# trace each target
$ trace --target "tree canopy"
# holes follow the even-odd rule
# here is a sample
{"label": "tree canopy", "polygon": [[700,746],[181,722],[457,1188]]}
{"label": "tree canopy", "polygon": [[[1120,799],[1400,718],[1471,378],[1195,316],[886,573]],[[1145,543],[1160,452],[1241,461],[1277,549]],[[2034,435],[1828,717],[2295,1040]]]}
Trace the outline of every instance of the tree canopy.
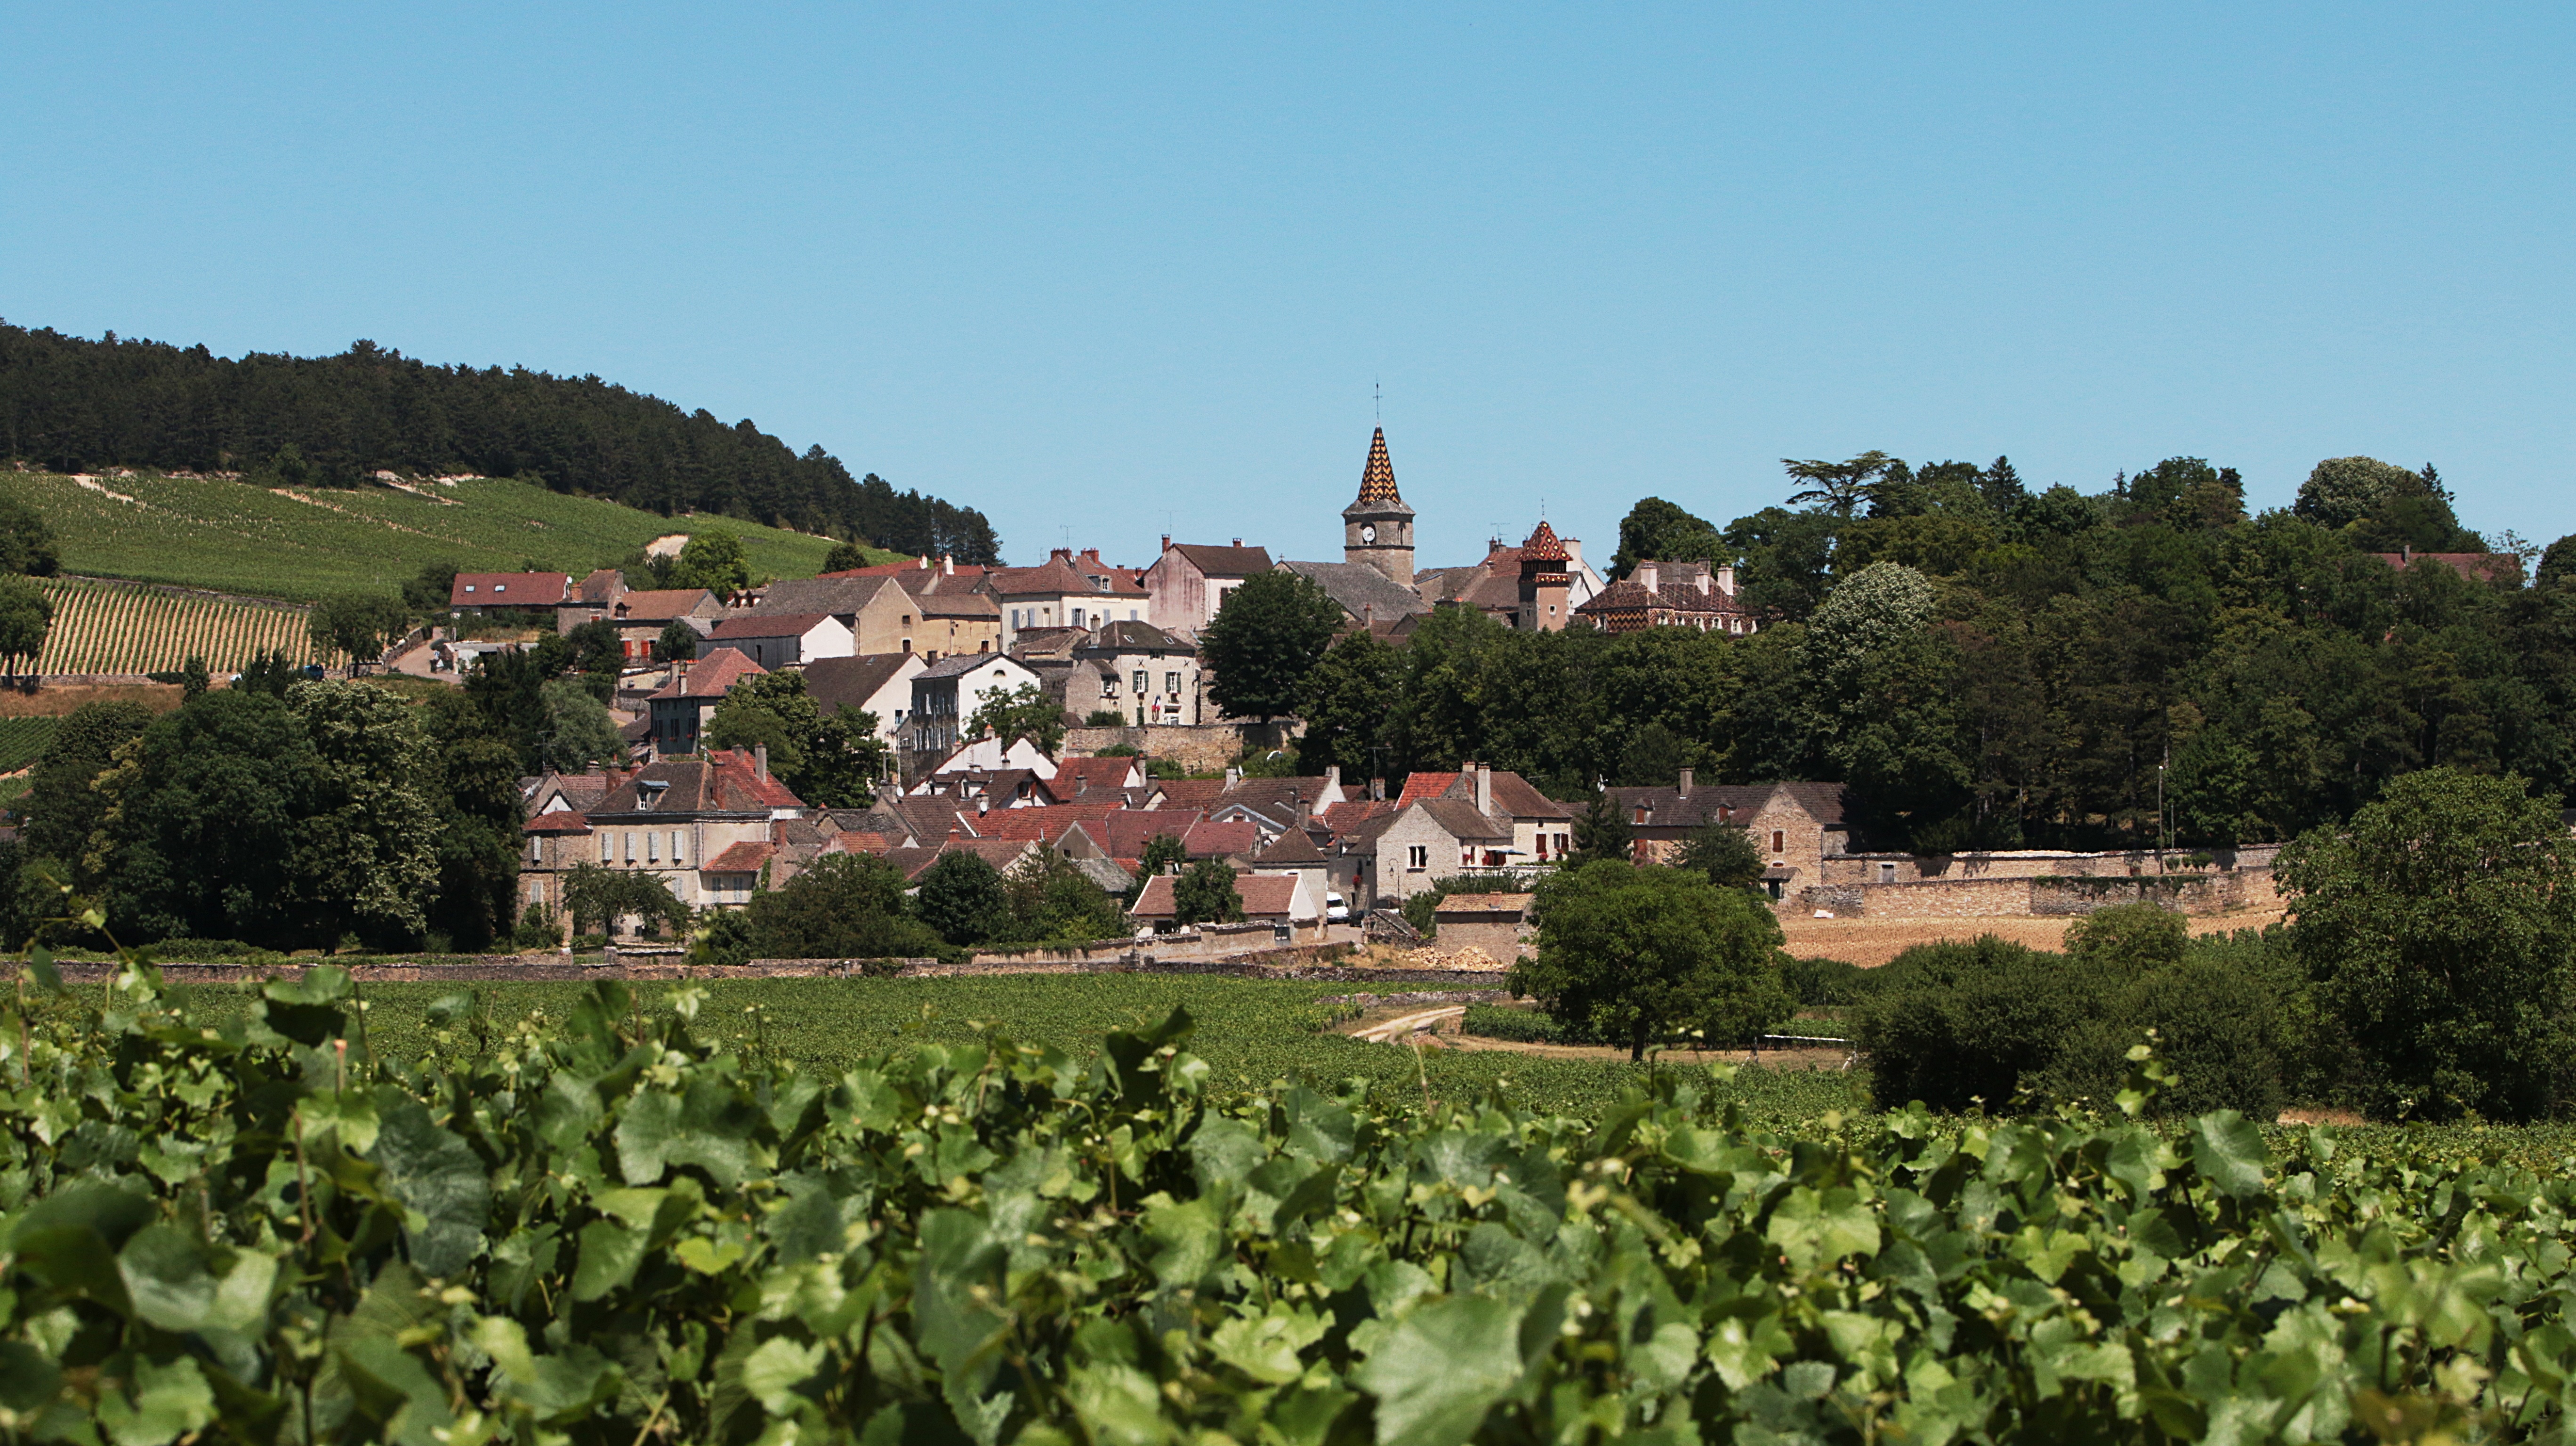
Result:
{"label": "tree canopy", "polygon": [[1628,1047],[1634,1060],[1661,1035],[1697,1029],[1712,1043],[1733,1044],[1769,1028],[1792,1014],[1794,1006],[1781,981],[1777,955],[1783,935],[1767,904],[1742,889],[1719,889],[1698,873],[1608,860],[1562,871],[1541,885],[1536,903],[1539,938],[1538,954],[1515,965],[1510,976],[1514,997],[1533,996],[1552,1017],[1590,1037]]}
{"label": "tree canopy", "polygon": [[299,486],[352,486],[379,469],[430,476],[463,473],[527,479],[560,492],[609,498],[661,514],[708,513],[865,540],[906,553],[949,554],[964,562],[998,563],[1001,544],[983,514],[867,476],[859,480],[817,445],[800,454],[747,419],[732,424],[592,377],[559,377],[523,368],[428,365],[362,339],[338,356],[311,358],[255,353],[227,360],[206,349],[110,337],[96,341],[0,324],[0,456],[23,457],[62,473],[125,466],[248,473],[260,480]]}
{"label": "tree canopy", "polygon": [[1273,571],[1254,576],[1230,592],[1202,634],[1202,657],[1212,674],[1207,691],[1229,717],[1261,720],[1295,713],[1305,681],[1331,645],[1345,615],[1339,605],[1313,581],[1290,571]]}

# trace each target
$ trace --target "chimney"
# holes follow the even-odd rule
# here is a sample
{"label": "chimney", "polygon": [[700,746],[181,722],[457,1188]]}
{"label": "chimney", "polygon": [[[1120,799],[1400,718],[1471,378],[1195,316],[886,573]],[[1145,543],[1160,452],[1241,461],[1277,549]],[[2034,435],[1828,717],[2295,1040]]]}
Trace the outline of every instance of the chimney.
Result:
{"label": "chimney", "polygon": [[2411,544],[2401,544],[2401,569],[2411,564]]}
{"label": "chimney", "polygon": [[930,559],[927,553],[919,556],[917,563],[917,569],[926,571],[930,566]]}
{"label": "chimney", "polygon": [[941,572],[943,576],[954,575],[955,567],[952,556],[943,553],[941,560]]}
{"label": "chimney", "polygon": [[1660,572],[1658,562],[1651,560],[1642,560],[1637,564],[1633,575],[1635,580],[1651,593],[1659,589],[1660,583]]}
{"label": "chimney", "polygon": [[1242,540],[1239,536],[1230,540],[1230,546],[1238,549],[1243,546]]}
{"label": "chimney", "polygon": [[1327,766],[1324,786],[1327,791],[1337,791],[1340,787],[1341,781],[1339,764]]}
{"label": "chimney", "polygon": [[1073,556],[1069,548],[1060,547],[1050,550],[1050,559],[1065,562],[1068,566],[1072,564]]}
{"label": "chimney", "polygon": [[1386,782],[1383,776],[1372,777],[1369,785],[1368,796],[1371,801],[1384,801],[1386,796]]}
{"label": "chimney", "polygon": [[989,811],[990,803],[989,791],[977,794],[977,813],[979,817],[986,815]]}
{"label": "chimney", "polygon": [[1242,778],[1242,769],[1238,766],[1229,766],[1225,772],[1225,781],[1227,789],[1232,789],[1240,783]]}
{"label": "chimney", "polygon": [[1718,566],[1715,576],[1715,584],[1718,591],[1732,598],[1736,591],[1736,581],[1732,564]]}
{"label": "chimney", "polygon": [[1171,548],[1171,540],[1170,535],[1166,534],[1161,536],[1161,551],[1168,552]]}
{"label": "chimney", "polygon": [[1492,770],[1489,764],[1480,763],[1475,766],[1475,801],[1478,812],[1492,816]]}
{"label": "chimney", "polygon": [[757,777],[765,782],[769,777],[767,748],[765,743],[755,743],[752,750],[755,769]]}
{"label": "chimney", "polygon": [[1684,767],[1678,770],[1677,792],[1680,797],[1688,798],[1692,791],[1694,780],[1694,768]]}

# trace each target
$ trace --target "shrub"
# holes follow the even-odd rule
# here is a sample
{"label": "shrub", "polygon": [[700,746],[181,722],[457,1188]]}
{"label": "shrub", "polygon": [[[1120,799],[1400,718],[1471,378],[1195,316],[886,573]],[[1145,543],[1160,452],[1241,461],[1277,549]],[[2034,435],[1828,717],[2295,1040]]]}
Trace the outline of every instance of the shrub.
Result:
{"label": "shrub", "polygon": [[1884,1109],[1918,1100],[1939,1109],[2004,1108],[2026,1079],[2032,1082],[2054,1063],[2070,1031],[2088,1021],[2097,1007],[2091,993],[2070,975],[2063,958],[1985,934],[1968,943],[1946,942],[1911,947],[1885,967],[1888,977],[1855,1017],[1856,1036],[1871,1058],[1874,1095]]}
{"label": "shrub", "polygon": [[1581,1032],[1539,1011],[1482,1004],[1469,1004],[1462,1021],[1462,1032],[1483,1038],[1526,1043],[1565,1044],[1598,1043]]}
{"label": "shrub", "polygon": [[1887,976],[1884,969],[1869,969],[1834,959],[1801,959],[1784,955],[1780,962],[1782,982],[1798,1005],[1810,1007],[1840,1007],[1858,1004],[1875,993]]}
{"label": "shrub", "polygon": [[[1085,714],[1085,726],[1096,728],[1113,728],[1125,726],[1127,721],[1124,715],[1113,709],[1094,709]],[[1130,749],[1131,757],[1134,750]]]}
{"label": "shrub", "polygon": [[904,913],[904,879],[900,871],[882,859],[856,854],[826,854],[781,889],[754,895],[749,906],[752,958],[834,958],[963,957],[921,921]]}

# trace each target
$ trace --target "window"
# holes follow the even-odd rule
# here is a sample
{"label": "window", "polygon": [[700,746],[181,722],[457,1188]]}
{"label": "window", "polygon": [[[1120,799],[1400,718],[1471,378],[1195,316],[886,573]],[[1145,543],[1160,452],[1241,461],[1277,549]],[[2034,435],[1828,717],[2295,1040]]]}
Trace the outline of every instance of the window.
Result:
{"label": "window", "polygon": [[906,637],[901,640],[901,651],[908,654],[913,651],[913,639]]}
{"label": "window", "polygon": [[626,832],[624,836],[624,853],[625,861],[630,865],[636,861],[636,835],[632,832]]}
{"label": "window", "polygon": [[604,833],[600,835],[599,846],[600,859],[603,864],[614,862],[614,835]]}
{"label": "window", "polygon": [[674,830],[670,836],[670,860],[673,865],[678,866],[684,863],[683,836],[682,831]]}
{"label": "window", "polygon": [[1117,683],[1114,675],[1102,674],[1102,694],[1103,699],[1115,698],[1118,694]]}
{"label": "window", "polygon": [[1772,830],[1770,848],[1774,855],[1785,851],[1785,832],[1781,830]]}
{"label": "window", "polygon": [[1166,692],[1176,697],[1181,693],[1181,674],[1177,671],[1166,672]]}
{"label": "window", "polygon": [[1132,689],[1134,693],[1141,695],[1148,691],[1149,685],[1149,673],[1143,669],[1138,669],[1133,671],[1132,682]]}
{"label": "window", "polygon": [[1633,824],[1644,825],[1649,821],[1651,810],[1643,806],[1638,806],[1634,812]]}
{"label": "window", "polygon": [[657,831],[647,830],[645,834],[646,861],[658,863],[660,858],[659,836]]}
{"label": "window", "polygon": [[541,863],[541,839],[532,837],[529,842],[529,861],[532,866]]}
{"label": "window", "polygon": [[1011,612],[1011,624],[1014,629],[1025,627],[1024,616],[1024,609],[1014,608]]}
{"label": "window", "polygon": [[1893,883],[1897,881],[1897,865],[1892,862],[1883,862],[1878,865],[1880,883]]}
{"label": "window", "polygon": [[1079,628],[1085,626],[1085,610],[1081,608],[1071,608],[1069,612],[1069,624],[1073,627]]}
{"label": "window", "polygon": [[904,627],[908,627],[912,625],[913,619],[911,615],[906,614],[901,616],[900,621],[900,625]]}
{"label": "window", "polygon": [[1412,871],[1424,871],[1428,869],[1428,845],[1412,845],[1407,848],[1407,868]]}

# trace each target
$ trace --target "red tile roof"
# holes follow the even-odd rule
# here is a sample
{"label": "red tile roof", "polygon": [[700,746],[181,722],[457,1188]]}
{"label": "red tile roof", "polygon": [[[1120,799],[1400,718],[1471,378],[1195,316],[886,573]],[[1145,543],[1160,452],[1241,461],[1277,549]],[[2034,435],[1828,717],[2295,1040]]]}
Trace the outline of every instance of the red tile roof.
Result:
{"label": "red tile roof", "polygon": [[1149,783],[1149,787],[1158,788],[1163,795],[1167,809],[1189,809],[1202,811],[1215,806],[1225,788],[1225,780],[1221,779],[1182,779]]}
{"label": "red tile roof", "polygon": [[1519,561],[1570,562],[1570,555],[1547,521],[1542,519],[1519,550]]}
{"label": "red tile roof", "polygon": [[1068,803],[1049,806],[995,810],[981,815],[963,814],[977,837],[1054,842],[1064,829],[1078,823],[1104,822],[1112,813],[1125,812],[1123,803]]}
{"label": "red tile roof", "polygon": [[1402,791],[1396,802],[1399,807],[1444,796],[1464,775],[1456,772],[1417,772],[1409,775]]}
{"label": "red tile roof", "polygon": [[458,573],[451,587],[451,607],[554,607],[568,599],[573,580],[561,572],[520,572],[516,573]]}
{"label": "red tile roof", "polygon": [[704,603],[713,601],[712,592],[702,588],[693,588],[629,591],[616,598],[610,608],[617,621],[637,624],[668,621],[688,615]]}
{"label": "red tile roof", "polygon": [[1141,858],[1146,842],[1158,835],[1185,841],[1190,830],[1201,821],[1202,815],[1194,810],[1165,809],[1161,810],[1124,810],[1108,814],[1098,821],[1108,837],[1101,840],[1113,857],[1130,860]]}
{"label": "red tile roof", "polygon": [[768,672],[735,648],[718,648],[690,666],[684,676],[650,695],[651,699],[720,698],[744,678],[762,675]]}
{"label": "red tile roof", "polygon": [[2431,561],[2448,566],[2467,580],[2490,582],[2513,575],[2519,568],[2519,559],[2511,554],[2418,552],[2414,553],[2378,553],[2368,554],[2400,571],[2416,563]]}
{"label": "red tile roof", "polygon": [[776,846],[766,842],[746,842],[735,843],[701,865],[701,872],[723,872],[744,873],[755,872],[776,854]]}
{"label": "red tile roof", "polygon": [[532,834],[586,834],[592,831],[587,819],[580,813],[567,810],[558,810],[533,816],[523,826],[523,831]]}
{"label": "red tile roof", "polygon": [[[1238,874],[1233,882],[1247,920],[1283,919],[1288,916],[1298,882],[1295,876]],[[1176,912],[1174,897],[1175,876],[1164,874],[1150,878],[1137,903],[1129,912],[1133,916],[1151,918],[1173,916]]]}
{"label": "red tile roof", "polygon": [[1051,785],[1057,796],[1073,801],[1084,801],[1096,794],[1106,796],[1129,787],[1128,779],[1137,772],[1137,760],[1125,757],[1090,757],[1067,759],[1060,763]]}
{"label": "red tile roof", "polygon": [[1191,858],[1249,855],[1258,846],[1259,828],[1249,820],[1230,822],[1201,822],[1190,829],[1182,840]]}

